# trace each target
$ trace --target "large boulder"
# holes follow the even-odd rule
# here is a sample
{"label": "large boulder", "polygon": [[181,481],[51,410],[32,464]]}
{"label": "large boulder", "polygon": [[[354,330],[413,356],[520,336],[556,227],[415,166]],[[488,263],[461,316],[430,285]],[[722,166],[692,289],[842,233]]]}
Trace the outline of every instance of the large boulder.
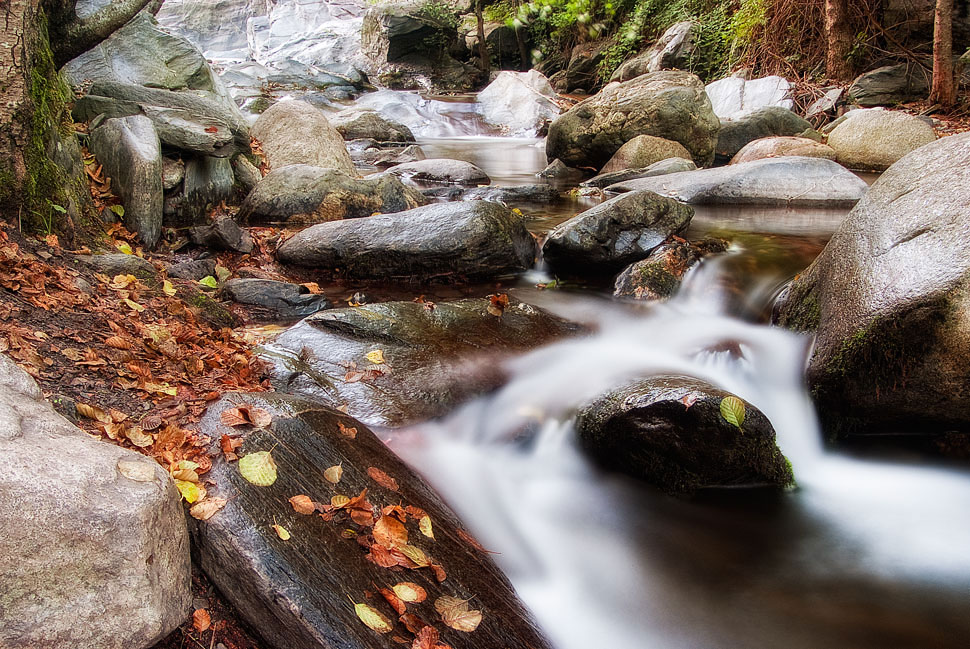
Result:
{"label": "large boulder", "polygon": [[914,63],[904,63],[895,65],[884,66],[860,75],[854,80],[848,90],[849,97],[857,104],[864,107],[889,106],[926,97],[930,89],[931,73],[921,65]]}
{"label": "large boulder", "polygon": [[852,206],[865,194],[867,187],[865,181],[835,162],[825,159],[790,156],[778,158],[767,158],[742,164],[635,179],[609,186],[606,190],[616,192],[650,190],[689,204],[728,204],[773,205],[828,207]]}
{"label": "large boulder", "polygon": [[694,171],[697,167],[693,162],[687,159],[675,157],[656,162],[644,168],[630,168],[608,173],[602,173],[581,183],[580,187],[588,187],[603,188],[630,180],[641,178],[663,175],[685,171]]}
{"label": "large boulder", "polygon": [[608,84],[600,93],[581,102],[562,115],[551,124],[546,142],[547,157],[550,161],[557,158],[568,166],[601,168],[624,143],[639,135],[651,135],[679,142],[690,152],[694,162],[701,166],[708,165],[713,161],[715,145],[720,124],[712,109],[703,85],[694,74],[676,71],[662,71],[642,75],[628,82]]}
{"label": "large boulder", "polygon": [[4,470],[0,474],[0,514],[8,529],[0,539],[0,647],[21,648],[72,649],[78,647],[101,647],[107,649],[144,649],[154,645],[183,623],[190,610],[191,597],[188,537],[178,492],[166,471],[153,460],[138,453],[94,439],[57,414],[45,400],[37,384],[8,358],[0,355],[0,451],[4,459]]}
{"label": "large boulder", "polygon": [[829,432],[941,430],[966,427],[970,421],[970,360],[966,341],[970,338],[970,320],[967,316],[970,269],[970,225],[966,218],[970,180],[970,134],[959,134],[923,146],[895,163],[874,183],[866,197],[853,209],[815,262],[792,283],[779,309],[779,324],[795,329],[818,332],[806,375],[821,417]]}
{"label": "large boulder", "polygon": [[697,23],[690,21],[681,21],[673,25],[645,52],[621,64],[611,77],[610,81],[626,81],[646,73],[669,69],[689,69],[693,59],[698,53],[696,38]]}
{"label": "large boulder", "polygon": [[680,287],[686,273],[704,258],[713,254],[722,253],[727,250],[728,242],[721,239],[704,239],[696,242],[678,241],[664,244],[655,249],[650,256],[627,267],[616,277],[613,296],[647,301],[665,300],[674,295]]}
{"label": "large boulder", "polygon": [[599,174],[606,174],[636,168],[645,168],[661,161],[674,158],[685,159],[691,159],[691,154],[678,142],[649,135],[639,135],[622,145],[601,170]]}
{"label": "large boulder", "polygon": [[558,226],[550,232],[543,246],[543,259],[554,272],[573,275],[586,273],[603,274],[614,272],[633,262],[646,257],[670,236],[684,232],[693,216],[693,208],[649,191],[638,191],[619,196],[585,211]]}
{"label": "large boulder", "polygon": [[319,224],[303,230],[284,243],[278,250],[278,258],[284,263],[304,266],[354,279],[382,279],[401,278],[419,281],[434,278],[492,277],[525,271],[532,266],[535,255],[535,241],[526,229],[523,216],[500,204],[486,201],[473,201],[468,203],[449,203],[429,205],[402,212]]}
{"label": "large boulder", "polygon": [[534,137],[542,132],[547,124],[558,116],[561,111],[558,105],[554,100],[557,96],[549,82],[542,74],[535,70],[527,72],[517,72],[503,71],[483,90],[478,94],[477,99],[482,117],[486,122],[499,127],[512,136]]}
{"label": "large boulder", "polygon": [[852,169],[880,171],[884,170],[911,151],[936,140],[935,132],[929,124],[910,114],[876,108],[851,111],[829,132],[827,143],[836,153],[837,162]]}
{"label": "large boulder", "polygon": [[[581,447],[604,466],[645,481],[672,495],[689,496],[701,488],[731,486],[769,486],[782,489],[794,483],[791,466],[776,445],[774,429],[769,421],[757,408],[729,393],[697,379],[679,376],[659,376],[644,379],[617,389],[597,399],[581,411],[576,424]],[[743,420],[739,425],[726,419],[722,405],[725,399],[732,399],[742,406]]]}
{"label": "large boulder", "polygon": [[791,156],[812,157],[835,160],[836,154],[834,150],[827,145],[808,138],[791,136],[771,136],[754,140],[745,145],[731,159],[730,164],[740,164],[766,158]]}
{"label": "large boulder", "polygon": [[[265,346],[264,360],[269,364],[273,383],[282,391],[299,394],[334,407],[344,405],[350,414],[373,426],[398,427],[445,415],[461,402],[500,386],[505,378],[497,359],[533,348],[578,331],[578,327],[525,303],[512,299],[505,307],[487,297],[424,303],[410,301],[382,303],[325,311],[304,319]],[[374,365],[366,354],[380,350],[382,363]]]}
{"label": "large boulder", "polygon": [[375,110],[365,110],[350,108],[329,116],[329,121],[345,140],[352,140],[360,138],[368,138],[383,142],[415,142],[414,135],[408,127],[402,124],[385,119]]}
{"label": "large boulder", "polygon": [[406,186],[395,176],[359,179],[337,171],[298,163],[272,171],[260,180],[244,201],[237,216],[242,222],[270,222],[287,221],[304,224],[368,216],[377,212],[384,213],[399,212],[426,204],[426,199],[416,190]]}
{"label": "large boulder", "polygon": [[485,171],[473,164],[465,161],[440,158],[434,158],[399,164],[387,169],[385,173],[417,181],[454,184],[472,186],[489,184],[491,180]]}
{"label": "large boulder", "polygon": [[792,89],[790,82],[779,76],[771,76],[750,80],[733,76],[714,81],[705,87],[716,115],[721,119],[735,119],[764,108],[774,106],[790,109],[794,106],[790,97]]}
{"label": "large boulder", "polygon": [[608,50],[614,44],[608,39],[579,43],[572,48],[569,59],[562,74],[562,89],[571,92],[580,92],[587,93],[591,92],[602,83],[600,79],[600,65],[604,59]]}
{"label": "large boulder", "polygon": [[748,143],[761,138],[772,136],[795,136],[812,129],[811,124],[788,109],[776,106],[770,106],[743,115],[736,118],[722,121],[717,143],[716,154],[719,160],[727,162]]}
{"label": "large boulder", "polygon": [[331,125],[322,111],[303,101],[294,100],[278,102],[261,114],[254,124],[251,131],[252,137],[260,142],[262,150],[271,169],[279,169],[288,165],[301,164],[332,169],[343,172],[352,176],[356,175],[354,166],[340,133]]}
{"label": "large boulder", "polygon": [[160,238],[163,214],[162,159],[159,139],[151,120],[143,115],[135,115],[128,117],[107,119],[93,129],[89,139],[90,148],[104,168],[105,174],[112,179],[112,188],[121,199],[124,207],[124,222],[129,229],[138,234],[146,248],[152,248]]}

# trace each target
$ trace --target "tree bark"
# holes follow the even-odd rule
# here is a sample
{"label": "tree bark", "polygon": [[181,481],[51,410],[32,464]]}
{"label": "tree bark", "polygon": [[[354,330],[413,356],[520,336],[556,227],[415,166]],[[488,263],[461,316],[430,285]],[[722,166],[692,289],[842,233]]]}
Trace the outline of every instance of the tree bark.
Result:
{"label": "tree bark", "polygon": [[848,18],[848,7],[847,0],[825,0],[825,19],[824,23],[826,39],[826,74],[829,78],[842,81],[847,80],[852,76],[852,69],[848,59],[853,43],[853,34]]}
{"label": "tree bark", "polygon": [[74,0],[49,0],[51,19],[50,27],[51,45],[54,55],[55,62],[58,67],[97,45],[126,23],[153,0],[117,0],[104,6],[93,14],[82,20],[76,15]]}
{"label": "tree bark", "polygon": [[955,91],[952,50],[952,24],[953,0],[937,0],[936,5],[934,29],[933,72],[932,84],[929,101],[938,104],[944,108],[950,108],[955,102]]}
{"label": "tree bark", "polygon": [[490,70],[490,63],[484,30],[484,18],[483,14],[484,6],[484,0],[476,0],[475,7],[475,11],[477,23],[477,33],[480,64],[481,71],[486,75],[486,81]]}

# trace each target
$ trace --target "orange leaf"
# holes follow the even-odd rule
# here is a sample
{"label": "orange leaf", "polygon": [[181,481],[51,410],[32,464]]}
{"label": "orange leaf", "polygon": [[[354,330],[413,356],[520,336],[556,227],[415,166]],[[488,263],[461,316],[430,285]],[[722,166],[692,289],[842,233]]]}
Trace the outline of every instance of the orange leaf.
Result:
{"label": "orange leaf", "polygon": [[403,523],[395,518],[387,516],[382,516],[374,525],[373,534],[376,542],[388,548],[393,549],[408,544],[408,533],[406,528]]}
{"label": "orange leaf", "polygon": [[368,467],[367,470],[368,475],[376,482],[387,489],[397,492],[399,488],[397,481],[381,470],[375,467]]}
{"label": "orange leaf", "polygon": [[300,514],[307,515],[313,514],[315,512],[316,508],[315,504],[309,496],[303,494],[290,497],[289,501],[295,512]]}
{"label": "orange leaf", "polygon": [[411,649],[434,649],[438,643],[439,633],[435,627],[429,626],[425,626],[419,630],[413,642]]}
{"label": "orange leaf", "polygon": [[196,609],[193,613],[192,617],[193,619],[193,626],[197,632],[201,633],[209,629],[211,625],[211,618],[209,612],[205,609]]}
{"label": "orange leaf", "polygon": [[412,582],[400,582],[392,587],[393,591],[402,601],[416,603],[422,603],[427,597],[427,593],[424,588]]}
{"label": "orange leaf", "polygon": [[385,588],[381,588],[380,593],[396,611],[399,616],[406,612],[406,605],[391,589]]}
{"label": "orange leaf", "polygon": [[357,429],[354,427],[348,427],[343,424],[343,422],[338,421],[338,426],[339,430],[342,435],[351,439],[355,439],[357,434]]}
{"label": "orange leaf", "polygon": [[390,550],[379,544],[375,543],[370,548],[370,552],[364,557],[368,560],[381,567],[388,568],[393,567],[398,565],[398,558],[392,554]]}

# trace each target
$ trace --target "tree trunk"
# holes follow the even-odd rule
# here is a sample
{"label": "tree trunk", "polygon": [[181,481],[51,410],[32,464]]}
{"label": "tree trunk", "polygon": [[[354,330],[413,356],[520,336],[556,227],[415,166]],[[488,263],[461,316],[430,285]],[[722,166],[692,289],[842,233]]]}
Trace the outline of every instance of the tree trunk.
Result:
{"label": "tree trunk", "polygon": [[852,70],[848,58],[853,42],[853,34],[848,19],[847,0],[825,0],[826,67],[826,74],[829,78],[842,81],[847,80],[852,76]]}
{"label": "tree trunk", "polygon": [[952,49],[952,24],[953,0],[937,0],[936,4],[934,32],[933,69],[932,87],[929,98],[930,102],[938,104],[945,108],[951,107],[955,102],[955,91]]}
{"label": "tree trunk", "polygon": [[475,11],[477,22],[477,33],[480,63],[480,67],[485,75],[487,80],[490,69],[490,63],[484,30],[484,19],[483,14],[484,4],[484,0],[476,0],[475,7]]}

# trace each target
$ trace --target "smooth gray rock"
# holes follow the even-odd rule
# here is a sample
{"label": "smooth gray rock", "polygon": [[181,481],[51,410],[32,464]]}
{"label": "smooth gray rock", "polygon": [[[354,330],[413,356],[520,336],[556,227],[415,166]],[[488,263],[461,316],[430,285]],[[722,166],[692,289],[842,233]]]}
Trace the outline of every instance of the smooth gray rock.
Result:
{"label": "smooth gray rock", "polygon": [[677,292],[686,273],[704,258],[713,254],[722,253],[727,250],[728,242],[721,239],[705,239],[691,242],[674,242],[661,245],[652,252],[650,256],[627,267],[616,277],[613,296],[647,301],[666,300]]}
{"label": "smooth gray rock", "polygon": [[809,138],[785,136],[771,136],[752,141],[747,144],[731,158],[730,165],[739,164],[765,158],[791,156],[814,157],[836,160],[836,151],[827,145]]}
{"label": "smooth gray rock", "polygon": [[189,159],[186,164],[184,186],[178,225],[197,223],[207,215],[212,207],[235,196],[235,177],[232,164],[228,158],[206,157]]}
{"label": "smooth gray rock", "polygon": [[917,63],[903,63],[895,65],[884,66],[864,73],[856,77],[846,93],[857,104],[864,107],[889,106],[926,97],[929,91],[933,73]]}
{"label": "smooth gray rock", "polygon": [[583,187],[592,187],[603,188],[630,180],[641,178],[664,175],[684,171],[691,171],[697,168],[693,162],[686,159],[674,157],[656,162],[644,168],[631,168],[609,173],[602,173],[579,184]]}
{"label": "smooth gray rock", "polygon": [[790,95],[792,86],[785,78],[778,76],[769,76],[757,79],[747,79],[737,76],[731,76],[712,82],[706,86],[706,92],[710,99],[715,114],[721,119],[735,119],[764,108],[773,106],[790,109],[794,106]]}
{"label": "smooth gray rock", "polygon": [[144,106],[142,110],[154,123],[160,138],[166,145],[176,149],[209,156],[228,157],[240,151],[235,142],[235,135],[228,123],[221,120],[195,115],[185,109],[150,106]]}
{"label": "smooth gray rock", "polygon": [[278,258],[283,263],[311,267],[322,272],[332,274],[338,272],[349,279],[380,279],[403,278],[419,281],[433,279],[487,278],[522,272],[532,266],[535,255],[535,241],[525,227],[524,218],[502,205],[486,201],[474,201],[467,203],[446,203],[430,205],[402,212],[319,224],[303,230],[284,243],[278,250]]}
{"label": "smooth gray rock", "polygon": [[650,190],[689,204],[728,204],[809,206],[824,207],[852,206],[865,194],[867,187],[865,181],[835,162],[826,159],[791,156],[779,158],[768,158],[730,166],[669,174],[663,176],[635,179],[608,186],[607,191],[620,192]]}
{"label": "smooth gray rock", "polygon": [[438,158],[432,158],[393,166],[386,170],[385,173],[400,176],[411,180],[476,186],[491,183],[489,176],[481,169],[475,165],[464,161]]}
{"label": "smooth gray rock", "polygon": [[271,170],[278,170],[288,165],[304,164],[333,169],[352,175],[356,173],[342,136],[330,123],[322,111],[303,101],[292,100],[278,102],[261,114],[252,127],[251,133],[260,143]]}
{"label": "smooth gray rock", "polygon": [[251,191],[262,179],[263,175],[250,160],[243,155],[237,155],[232,160],[232,166],[236,182],[247,192]]}
{"label": "smooth gray rock", "polygon": [[679,142],[690,152],[694,162],[701,166],[712,163],[719,125],[703,85],[697,77],[689,73],[676,71],[662,71],[643,75],[623,83],[610,83],[600,93],[581,102],[559,117],[551,124],[546,142],[546,150],[549,161],[558,158],[568,166],[601,168],[624,143],[639,135],[652,135]]}
{"label": "smooth gray rock", "polygon": [[554,100],[557,96],[547,78],[534,69],[527,72],[503,71],[484,89],[476,96],[482,118],[490,124],[501,127],[509,136],[534,137],[543,132],[547,124],[558,116],[562,110]]}
{"label": "smooth gray rock", "polygon": [[402,124],[385,119],[376,110],[364,110],[352,108],[343,110],[328,117],[331,124],[341,135],[346,141],[361,138],[371,138],[380,142],[414,142],[414,135],[408,127]]}
{"label": "smooth gray rock", "polygon": [[400,212],[426,204],[427,200],[416,190],[406,186],[395,176],[358,179],[336,171],[307,165],[292,165],[269,172],[244,200],[237,217],[244,222],[273,221],[286,220],[297,223],[312,223],[370,216],[375,213]]}
{"label": "smooth gray rock", "polygon": [[766,417],[750,403],[744,403],[744,420],[740,428],[726,421],[720,410],[722,399],[735,396],[698,379],[681,376],[658,376],[640,380],[607,393],[582,409],[576,424],[581,447],[604,467],[627,474],[651,484],[672,495],[689,497],[701,488],[735,486],[766,486],[781,488],[790,486],[794,480],[791,468],[776,444],[774,429]]}
{"label": "smooth gray rock", "polygon": [[297,284],[271,280],[248,278],[235,278],[227,281],[222,288],[225,295],[235,302],[246,305],[260,307],[268,311],[266,319],[293,319],[305,317],[332,306],[323,294],[312,294],[307,287]]}
{"label": "smooth gray rock", "polygon": [[402,148],[398,147],[384,149],[370,148],[358,153],[350,153],[355,162],[372,165],[381,168],[385,168],[427,159],[423,150],[417,145],[411,145]]}
{"label": "smooth gray rock", "polygon": [[966,316],[970,291],[970,223],[966,220],[967,189],[970,185],[970,133],[946,137],[913,151],[888,169],[850,213],[815,262],[792,283],[779,309],[778,323],[797,330],[818,331],[806,375],[822,421],[829,433],[941,431],[965,428],[970,420],[970,403],[964,397],[970,390],[970,359],[966,342],[970,337],[970,320]]}
{"label": "smooth gray rock", "polygon": [[162,176],[162,158],[159,140],[151,120],[144,116],[135,115],[130,117],[108,119],[92,130],[89,140],[90,149],[102,164],[106,173],[112,180],[112,189],[122,200],[124,207],[123,219],[127,228],[138,234],[146,248],[152,248],[161,236],[163,195]]}
{"label": "smooth gray rock", "polygon": [[836,153],[836,159],[840,164],[853,169],[880,171],[884,170],[908,153],[937,139],[933,128],[921,119],[907,113],[876,108],[855,110],[847,113],[838,125],[829,133],[827,143]]}
{"label": "smooth gray rock", "polygon": [[210,225],[190,228],[188,234],[191,241],[196,245],[202,246],[219,251],[225,250],[247,254],[251,252],[253,248],[252,238],[248,231],[242,228],[230,217],[221,217]]}
{"label": "smooth gray rock", "polygon": [[555,273],[575,275],[612,273],[633,262],[646,257],[671,235],[684,232],[692,219],[694,212],[692,208],[649,191],[636,191],[616,197],[581,213],[558,226],[550,232],[542,248],[543,258]]}
{"label": "smooth gray rock", "polygon": [[690,69],[691,62],[698,53],[696,38],[697,23],[688,20],[676,23],[666,30],[662,36],[645,52],[621,64],[611,77],[609,81],[627,81],[643,74],[668,69]]}
{"label": "smooth gray rock", "polygon": [[93,439],[59,415],[46,403],[36,383],[10,359],[0,355],[0,454],[4,459],[4,469],[0,474],[0,515],[7,528],[0,541],[0,646],[14,648],[74,649],[80,647],[123,649],[151,647],[177,628],[189,614],[191,599],[189,545],[180,497],[166,471],[153,460],[139,453]]}
{"label": "smooth gray rock", "polygon": [[534,184],[530,185],[520,185],[504,187],[495,186],[475,188],[460,190],[463,200],[487,200],[496,202],[513,204],[520,203],[530,203],[547,204],[555,201],[560,198],[560,193],[556,188],[545,184]]}
{"label": "smooth gray rock", "polygon": [[692,158],[690,152],[679,143],[664,138],[647,135],[638,135],[621,146],[600,171],[601,175],[636,168],[645,168],[658,162],[673,158],[688,159]]}
{"label": "smooth gray rock", "polygon": [[174,264],[167,269],[167,273],[169,277],[193,281],[197,281],[202,279],[207,276],[215,276],[216,261],[213,259],[201,259],[186,261]]}
{"label": "smooth gray rock", "polygon": [[111,278],[119,274],[126,275],[130,274],[147,283],[153,283],[157,281],[157,270],[149,261],[138,256],[120,253],[109,253],[111,254],[88,255],[82,255],[75,258],[80,262]]}
{"label": "smooth gray rock", "polygon": [[748,143],[761,138],[772,136],[793,136],[812,129],[811,124],[788,109],[776,106],[768,106],[735,119],[722,121],[717,143],[716,154],[719,159],[725,162],[729,160]]}
{"label": "smooth gray rock", "polygon": [[589,174],[581,169],[568,166],[559,159],[554,159],[541,171],[535,174],[537,177],[557,180],[563,182],[577,181]]}

